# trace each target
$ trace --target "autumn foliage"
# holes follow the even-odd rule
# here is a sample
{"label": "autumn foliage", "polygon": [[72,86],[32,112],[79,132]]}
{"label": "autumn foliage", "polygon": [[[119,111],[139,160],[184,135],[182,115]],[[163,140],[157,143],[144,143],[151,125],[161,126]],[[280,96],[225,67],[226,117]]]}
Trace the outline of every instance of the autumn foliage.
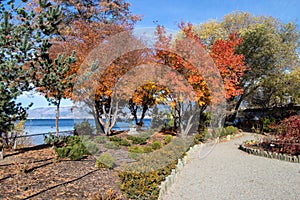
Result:
{"label": "autumn foliage", "polygon": [[218,40],[212,45],[210,50],[210,54],[214,61],[220,73],[223,80],[226,91],[226,98],[229,99],[233,97],[237,96],[243,93],[243,91],[239,84],[240,84],[240,79],[243,75],[246,68],[244,61],[244,56],[240,54],[235,54],[235,47],[241,44],[242,40],[236,33],[229,35],[228,40]]}

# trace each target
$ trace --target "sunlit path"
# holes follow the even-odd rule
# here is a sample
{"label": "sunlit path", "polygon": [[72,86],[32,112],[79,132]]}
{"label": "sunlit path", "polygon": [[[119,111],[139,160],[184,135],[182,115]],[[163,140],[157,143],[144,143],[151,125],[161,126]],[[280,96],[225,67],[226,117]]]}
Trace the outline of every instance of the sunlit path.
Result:
{"label": "sunlit path", "polygon": [[197,158],[192,160],[180,173],[176,181],[168,191],[166,196],[162,199],[171,200],[180,200],[185,199],[190,200],[219,199],[296,199],[300,199],[300,165],[295,163],[291,163],[283,161],[250,155],[242,151],[238,150],[238,146],[244,141],[253,137],[247,133],[244,137],[226,142],[218,144],[210,154],[206,158],[202,159]]}

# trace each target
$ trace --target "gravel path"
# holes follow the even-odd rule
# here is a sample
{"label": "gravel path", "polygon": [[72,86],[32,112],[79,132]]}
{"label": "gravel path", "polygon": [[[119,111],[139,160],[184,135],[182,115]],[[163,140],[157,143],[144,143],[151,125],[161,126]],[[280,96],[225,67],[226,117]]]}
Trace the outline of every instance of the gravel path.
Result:
{"label": "gravel path", "polygon": [[274,199],[278,200],[285,199],[287,200],[300,199],[300,165],[296,163],[291,163],[283,161],[256,156],[238,150],[238,146],[245,140],[254,138],[248,132],[245,136],[230,141],[217,144],[211,152],[206,157],[201,159],[197,156],[190,161],[179,174],[175,182],[162,199],[167,200],[224,200],[235,200],[233,199],[244,200],[260,199],[269,200]]}

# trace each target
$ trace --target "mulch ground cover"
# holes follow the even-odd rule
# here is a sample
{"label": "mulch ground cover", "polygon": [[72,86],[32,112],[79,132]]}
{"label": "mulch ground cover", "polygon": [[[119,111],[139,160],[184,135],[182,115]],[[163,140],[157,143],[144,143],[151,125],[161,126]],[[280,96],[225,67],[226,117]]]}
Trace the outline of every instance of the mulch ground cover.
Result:
{"label": "mulch ground cover", "polygon": [[125,199],[119,188],[119,180],[115,171],[107,169],[97,169],[95,166],[95,157],[89,156],[80,161],[61,160],[57,160],[54,150],[50,146],[41,145],[43,146],[14,151],[6,151],[4,160],[0,161],[0,199],[101,199],[101,196],[105,196],[108,190],[112,189],[118,198],[119,199]]}
{"label": "mulch ground cover", "polygon": [[[106,169],[99,169],[95,167],[96,159],[92,156],[88,156],[79,161],[72,161],[68,159],[58,159],[54,150],[51,146],[43,145],[25,148],[20,148],[17,150],[6,150],[4,160],[0,160],[0,199],[105,199],[110,193],[110,199],[126,199],[119,188],[120,182],[116,169],[123,163],[129,163],[133,161],[128,158],[128,147],[120,146],[119,150],[102,149],[101,144],[99,148],[106,152],[110,153],[114,156],[116,165],[114,170]],[[163,144],[166,133],[154,133],[145,145],[150,145],[154,141],[159,141]],[[114,135],[126,139],[127,133],[124,131]]]}

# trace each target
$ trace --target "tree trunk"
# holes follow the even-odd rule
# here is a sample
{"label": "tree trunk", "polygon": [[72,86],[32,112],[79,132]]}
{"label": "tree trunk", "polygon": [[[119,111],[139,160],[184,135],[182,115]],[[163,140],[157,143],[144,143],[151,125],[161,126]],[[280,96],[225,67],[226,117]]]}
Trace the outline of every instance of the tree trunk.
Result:
{"label": "tree trunk", "polygon": [[143,121],[146,113],[148,109],[148,106],[146,105],[144,106],[143,107],[142,114],[140,120],[137,124],[138,126],[143,127],[144,122]]}
{"label": "tree trunk", "polygon": [[0,149],[0,160],[3,160],[3,156],[4,158],[3,153],[3,149],[4,148]]}
{"label": "tree trunk", "polygon": [[204,115],[204,111],[207,107],[207,103],[204,107],[203,105],[199,111],[199,120],[197,130],[199,134],[200,132],[204,131],[207,126],[206,122],[210,120],[207,117],[207,115]]}
{"label": "tree trunk", "polygon": [[101,115],[99,114],[100,112],[96,103],[95,104],[93,107],[93,114],[95,122],[97,132],[105,133],[105,129],[101,122],[100,117],[101,119]]}
{"label": "tree trunk", "polygon": [[59,119],[60,109],[59,111],[60,107],[60,99],[57,104],[56,117],[56,135],[58,138],[59,134]]}
{"label": "tree trunk", "polygon": [[4,152],[4,144],[2,138],[2,134],[0,134],[0,160],[3,160],[4,154],[3,156]]}

